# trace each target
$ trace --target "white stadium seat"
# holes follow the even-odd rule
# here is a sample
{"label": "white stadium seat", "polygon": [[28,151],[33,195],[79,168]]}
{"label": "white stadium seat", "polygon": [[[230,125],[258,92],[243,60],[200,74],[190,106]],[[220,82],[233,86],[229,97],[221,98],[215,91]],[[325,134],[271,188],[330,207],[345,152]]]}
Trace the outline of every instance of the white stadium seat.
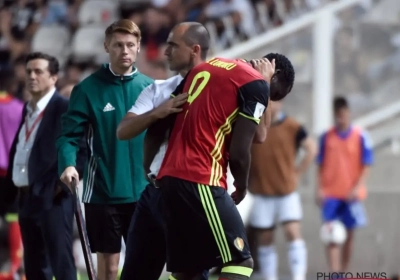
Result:
{"label": "white stadium seat", "polygon": [[93,59],[104,52],[104,30],[105,32],[104,26],[100,25],[91,25],[85,26],[77,30],[72,40],[72,55],[74,59],[82,61],[83,60]]}
{"label": "white stadium seat", "polygon": [[[124,5],[131,6],[142,4],[150,4],[153,2],[150,0],[119,0],[120,5]],[[154,1],[158,3],[161,2],[167,2],[169,1],[160,0]],[[159,5],[154,5],[157,6]]]}
{"label": "white stadium seat", "polygon": [[88,0],[83,2],[79,10],[78,15],[79,22],[82,26],[90,24],[102,24],[107,25],[118,19],[118,2],[109,0]]}
{"label": "white stadium seat", "polygon": [[70,33],[67,27],[57,25],[51,26],[41,26],[35,34],[33,38],[31,47],[32,51],[38,51],[47,53],[56,57],[59,58],[61,65],[69,53]]}

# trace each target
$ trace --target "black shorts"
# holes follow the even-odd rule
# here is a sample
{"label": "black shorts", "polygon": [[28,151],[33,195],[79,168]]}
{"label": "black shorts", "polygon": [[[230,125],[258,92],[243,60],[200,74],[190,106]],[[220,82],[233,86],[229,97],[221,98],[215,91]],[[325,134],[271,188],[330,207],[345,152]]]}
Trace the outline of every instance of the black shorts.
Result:
{"label": "black shorts", "polygon": [[240,262],[251,257],[244,225],[235,203],[224,188],[204,185],[191,182],[171,177],[163,177],[159,183],[162,196],[166,227],[167,255],[167,270],[171,272],[197,272],[231,262]]}
{"label": "black shorts", "polygon": [[126,244],[125,260],[121,276],[121,280],[154,280],[159,279],[165,264],[166,256],[165,230],[161,207],[161,196],[160,189],[149,184],[142,193],[131,221]]}
{"label": "black shorts", "polygon": [[130,222],[136,206],[136,203],[129,203],[125,204],[85,204],[85,214],[87,233],[92,253],[120,253],[121,249],[121,242],[123,237],[126,243],[126,240]]}

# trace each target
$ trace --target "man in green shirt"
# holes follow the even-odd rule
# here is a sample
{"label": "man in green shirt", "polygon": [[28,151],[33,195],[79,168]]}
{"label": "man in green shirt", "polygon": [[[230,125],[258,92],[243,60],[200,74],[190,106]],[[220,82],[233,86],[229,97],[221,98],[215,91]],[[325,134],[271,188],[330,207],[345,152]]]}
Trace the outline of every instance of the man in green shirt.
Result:
{"label": "man in green shirt", "polygon": [[78,150],[80,139],[85,135],[89,151],[88,163],[84,173],[84,186],[82,199],[85,204],[86,225],[91,249],[98,257],[98,278],[103,280],[115,280],[118,273],[119,254],[121,249],[121,237],[126,238],[129,224],[135,208],[135,204],[147,184],[143,167],[143,133],[128,141],[118,141],[115,133],[119,123],[143,89],[154,81],[141,73],[133,66],[140,48],[140,42],[141,34],[139,29],[132,21],[123,19],[114,23],[105,30],[105,49],[110,58],[110,64],[105,64],[97,71],[74,87],[71,97],[69,107],[62,119],[62,133],[57,141],[59,164],[59,172],[64,183],[70,185],[74,177],[78,182],[79,178],[76,168],[76,154]]}

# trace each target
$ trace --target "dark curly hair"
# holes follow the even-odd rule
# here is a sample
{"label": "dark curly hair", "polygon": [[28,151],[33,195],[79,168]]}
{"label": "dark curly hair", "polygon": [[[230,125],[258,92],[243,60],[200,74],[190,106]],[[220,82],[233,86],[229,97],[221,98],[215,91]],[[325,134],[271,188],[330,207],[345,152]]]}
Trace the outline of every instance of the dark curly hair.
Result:
{"label": "dark curly hair", "polygon": [[60,68],[58,60],[53,56],[40,52],[35,52],[28,54],[25,59],[25,62],[26,64],[32,60],[41,59],[48,61],[48,70],[51,76],[57,75],[59,71]]}
{"label": "dark curly hair", "polygon": [[333,105],[334,113],[337,113],[339,110],[344,109],[348,109],[349,107],[348,102],[346,98],[341,96],[338,96],[334,98]]}
{"label": "dark curly hair", "polygon": [[288,93],[292,90],[295,78],[295,72],[292,64],[289,59],[285,56],[281,54],[277,53],[270,53],[264,56],[264,58],[267,58],[271,62],[274,58],[275,60],[275,65],[276,69],[279,69],[283,74],[284,81],[280,81],[284,83],[284,84],[289,90],[280,96],[275,97],[271,97],[271,100],[275,101],[283,99]]}

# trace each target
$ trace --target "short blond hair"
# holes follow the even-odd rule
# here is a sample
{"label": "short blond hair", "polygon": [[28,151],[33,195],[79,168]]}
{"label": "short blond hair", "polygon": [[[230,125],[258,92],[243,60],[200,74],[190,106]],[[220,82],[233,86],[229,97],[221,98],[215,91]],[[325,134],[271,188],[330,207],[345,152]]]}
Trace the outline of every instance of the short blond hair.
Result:
{"label": "short blond hair", "polygon": [[122,19],[113,23],[109,26],[107,28],[105,31],[105,36],[106,40],[109,40],[114,33],[124,33],[134,35],[140,42],[141,38],[141,32],[138,26],[132,21],[128,19]]}

